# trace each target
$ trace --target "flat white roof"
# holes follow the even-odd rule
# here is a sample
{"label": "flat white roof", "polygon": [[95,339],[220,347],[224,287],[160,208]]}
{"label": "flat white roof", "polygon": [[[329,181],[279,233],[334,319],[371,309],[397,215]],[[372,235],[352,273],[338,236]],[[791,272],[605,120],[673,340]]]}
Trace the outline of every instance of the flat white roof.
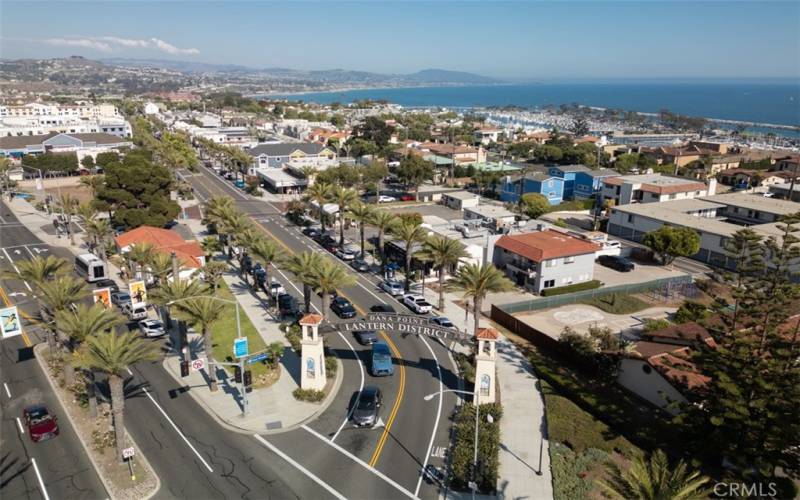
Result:
{"label": "flat white roof", "polygon": [[257,175],[275,187],[286,187],[303,186],[307,185],[307,179],[302,179],[295,177],[281,169],[255,169]]}
{"label": "flat white roof", "polygon": [[769,213],[781,215],[788,215],[800,212],[800,203],[792,201],[765,197],[760,193],[750,193],[738,192],[736,193],[724,194],[708,197],[702,199],[726,205],[739,207]]}
{"label": "flat white roof", "polygon": [[493,205],[481,205],[476,207],[469,207],[464,209],[465,212],[468,211],[484,217],[495,218],[513,217],[515,214],[504,207]]}
{"label": "flat white roof", "polygon": [[624,176],[620,176],[617,178],[626,183],[637,184],[650,184],[660,186],[675,186],[687,184],[697,184],[702,181],[691,179],[668,176],[656,173],[650,174],[630,175]]}
{"label": "flat white roof", "polygon": [[443,196],[446,196],[462,200],[468,200],[477,198],[478,196],[477,194],[466,191],[456,191],[454,192],[449,192],[443,193]]}

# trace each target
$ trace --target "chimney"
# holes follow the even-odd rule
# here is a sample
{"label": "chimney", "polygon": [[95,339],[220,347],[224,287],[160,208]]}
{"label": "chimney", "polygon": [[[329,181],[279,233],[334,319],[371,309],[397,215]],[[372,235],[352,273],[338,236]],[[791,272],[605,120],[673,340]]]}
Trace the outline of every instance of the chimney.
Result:
{"label": "chimney", "polygon": [[708,196],[712,196],[714,195],[716,191],[717,181],[715,177],[710,177],[708,181],[707,189],[708,193],[707,194]]}

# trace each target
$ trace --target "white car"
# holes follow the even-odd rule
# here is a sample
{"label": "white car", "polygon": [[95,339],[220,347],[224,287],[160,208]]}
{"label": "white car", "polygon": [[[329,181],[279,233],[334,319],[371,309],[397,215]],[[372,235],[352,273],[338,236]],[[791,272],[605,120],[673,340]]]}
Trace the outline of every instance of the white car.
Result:
{"label": "white car", "polygon": [[164,326],[161,321],[152,319],[146,319],[148,320],[143,320],[138,323],[139,329],[145,337],[159,337],[165,335],[165,331]]}
{"label": "white car", "polygon": [[404,293],[404,289],[402,283],[398,281],[394,280],[385,280],[380,283],[380,288],[392,296],[399,296]]}
{"label": "white car", "polygon": [[282,284],[278,282],[273,280],[269,286],[269,293],[272,298],[276,300],[279,295],[287,293],[286,292]]}
{"label": "white car", "polygon": [[419,295],[412,294],[408,294],[403,297],[403,304],[410,308],[413,311],[418,314],[425,314],[429,313],[432,309],[432,305],[425,300],[425,298]]}
{"label": "white car", "polygon": [[387,203],[396,202],[397,200],[396,198],[391,196],[385,195],[380,195],[378,198],[378,203]]}
{"label": "white car", "polygon": [[353,261],[356,257],[356,252],[350,249],[346,248],[340,248],[334,253],[337,257],[345,261]]}
{"label": "white car", "polygon": [[608,240],[601,243],[601,249],[595,252],[595,259],[603,255],[615,256],[619,256],[621,253],[621,242],[617,240]]}

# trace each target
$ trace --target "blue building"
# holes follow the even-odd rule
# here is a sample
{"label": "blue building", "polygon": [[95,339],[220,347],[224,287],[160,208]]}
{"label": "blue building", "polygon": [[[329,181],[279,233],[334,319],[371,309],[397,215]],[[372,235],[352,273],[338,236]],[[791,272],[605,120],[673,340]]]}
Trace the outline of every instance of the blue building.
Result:
{"label": "blue building", "polygon": [[576,195],[576,180],[577,174],[591,171],[591,169],[583,165],[563,165],[559,166],[552,166],[548,168],[549,175],[558,177],[564,180],[564,189],[563,198],[566,200],[574,199]]}
{"label": "blue building", "polygon": [[570,200],[577,198],[589,198],[597,194],[601,189],[603,179],[608,177],[619,176],[618,172],[608,169],[603,169],[593,170],[583,165],[568,165],[564,166],[554,166],[548,168],[548,174],[564,179],[564,186],[563,199]]}
{"label": "blue building", "polygon": [[523,176],[508,176],[503,178],[500,195],[500,199],[505,202],[517,203],[521,195],[532,193],[539,193],[546,197],[551,205],[556,205],[561,203],[563,199],[564,187],[564,179],[541,172],[536,172],[527,174]]}

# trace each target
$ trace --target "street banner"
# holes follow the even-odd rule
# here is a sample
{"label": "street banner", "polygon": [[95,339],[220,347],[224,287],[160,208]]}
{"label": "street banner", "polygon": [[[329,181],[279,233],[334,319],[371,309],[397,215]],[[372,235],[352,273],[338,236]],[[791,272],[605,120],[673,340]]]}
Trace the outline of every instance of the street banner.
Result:
{"label": "street banner", "polygon": [[98,303],[102,304],[106,308],[111,308],[110,296],[111,290],[110,288],[102,288],[93,290],[93,295],[94,303]]}
{"label": "street banner", "polygon": [[15,336],[21,335],[22,331],[21,323],[16,306],[12,306],[4,309],[0,309],[0,328],[2,331],[2,338],[9,338]]}
{"label": "street banner", "polygon": [[129,292],[131,299],[132,305],[142,304],[146,304],[147,294],[145,282],[142,279],[137,281],[133,281],[129,283]]}

